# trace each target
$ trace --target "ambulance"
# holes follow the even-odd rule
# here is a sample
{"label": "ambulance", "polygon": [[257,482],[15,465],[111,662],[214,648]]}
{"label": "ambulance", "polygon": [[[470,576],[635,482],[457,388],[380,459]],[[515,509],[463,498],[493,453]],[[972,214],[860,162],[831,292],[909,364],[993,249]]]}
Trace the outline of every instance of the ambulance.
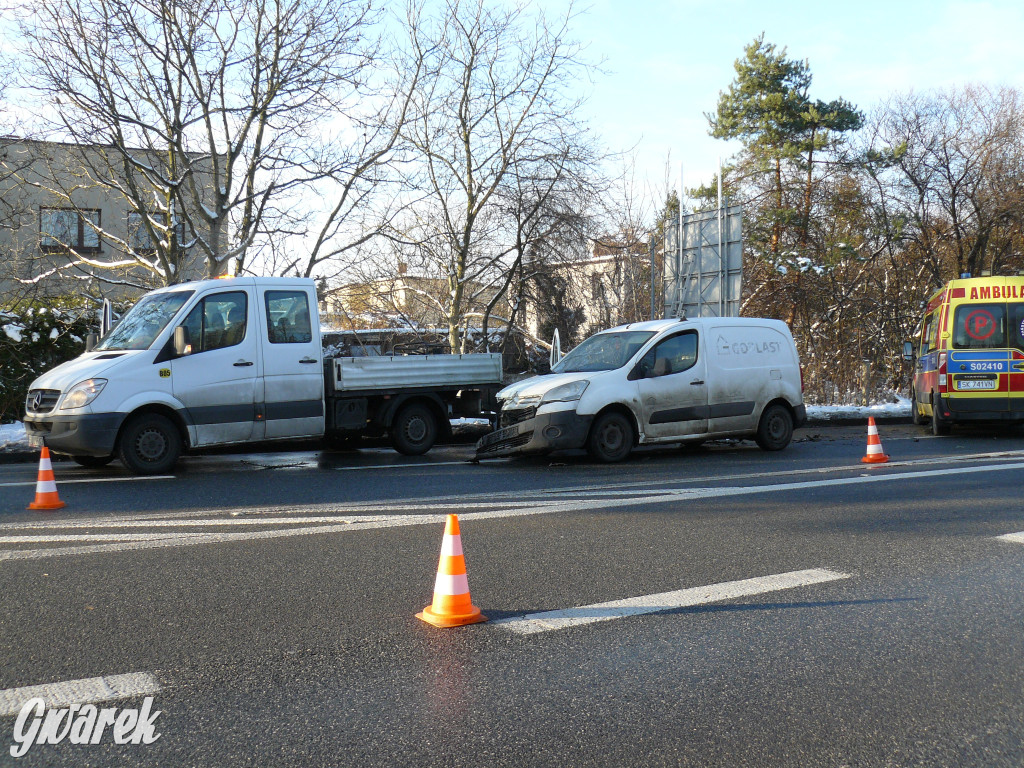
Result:
{"label": "ambulance", "polygon": [[934,435],[947,435],[952,425],[967,422],[998,421],[1024,423],[1024,277],[993,277],[953,279],[929,299],[915,339],[904,343],[904,357],[915,365],[911,395],[914,424],[930,423]]}

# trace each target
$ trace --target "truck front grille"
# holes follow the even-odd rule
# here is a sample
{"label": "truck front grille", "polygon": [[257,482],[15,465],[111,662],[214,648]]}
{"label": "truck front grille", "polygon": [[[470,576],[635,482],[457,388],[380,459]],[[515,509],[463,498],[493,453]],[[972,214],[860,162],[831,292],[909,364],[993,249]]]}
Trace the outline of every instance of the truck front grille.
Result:
{"label": "truck front grille", "polygon": [[26,413],[33,414],[43,414],[50,413],[56,405],[61,393],[60,390],[40,389],[35,389],[29,391],[26,401]]}

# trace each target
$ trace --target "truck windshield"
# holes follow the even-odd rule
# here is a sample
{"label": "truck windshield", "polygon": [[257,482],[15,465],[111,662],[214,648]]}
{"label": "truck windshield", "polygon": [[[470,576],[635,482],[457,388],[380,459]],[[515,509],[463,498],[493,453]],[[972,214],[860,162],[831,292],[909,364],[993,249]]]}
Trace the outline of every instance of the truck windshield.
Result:
{"label": "truck windshield", "polygon": [[589,372],[612,370],[620,368],[630,361],[636,353],[654,334],[646,331],[623,331],[612,333],[600,333],[585,340],[570,352],[550,370],[554,373]]}
{"label": "truck windshield", "polygon": [[95,348],[97,350],[132,350],[147,349],[189,298],[193,295],[193,290],[176,292],[153,294],[144,297],[133,307]]}

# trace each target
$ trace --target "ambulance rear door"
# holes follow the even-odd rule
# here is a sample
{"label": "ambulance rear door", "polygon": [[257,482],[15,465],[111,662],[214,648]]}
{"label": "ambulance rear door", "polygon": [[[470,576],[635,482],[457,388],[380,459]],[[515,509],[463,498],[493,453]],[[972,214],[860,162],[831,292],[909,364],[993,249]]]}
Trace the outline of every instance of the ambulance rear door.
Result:
{"label": "ambulance rear door", "polygon": [[1024,409],[1024,302],[987,300],[968,300],[956,302],[949,309],[952,315],[950,326],[951,334],[947,364],[949,401],[951,410],[963,412],[992,411],[1010,411],[1011,407]]}

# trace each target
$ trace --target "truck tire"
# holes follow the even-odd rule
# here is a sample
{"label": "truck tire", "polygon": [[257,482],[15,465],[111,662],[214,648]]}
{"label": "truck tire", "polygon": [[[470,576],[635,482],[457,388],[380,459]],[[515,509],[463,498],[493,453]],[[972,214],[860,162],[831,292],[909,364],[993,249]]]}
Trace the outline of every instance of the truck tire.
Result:
{"label": "truck tire", "polygon": [[163,474],[169,472],[175,464],[183,449],[181,434],[174,423],[162,415],[149,413],[136,416],[129,420],[122,431],[118,443],[118,455],[124,465],[133,473],[143,475]]}
{"label": "truck tire", "polygon": [[114,455],[106,456],[83,456],[71,456],[71,460],[83,467],[90,468],[99,468],[107,465],[114,459]]}
{"label": "truck tire", "polygon": [[591,457],[603,463],[612,463],[622,461],[628,457],[633,447],[634,437],[632,426],[627,418],[623,414],[615,412],[609,412],[598,417],[592,426],[587,442],[587,450]]}
{"label": "truck tire", "polygon": [[934,436],[945,436],[950,434],[951,428],[950,424],[941,418],[939,408],[939,404],[940,400],[938,395],[933,395],[932,406],[931,431]]}
{"label": "truck tire", "polygon": [[793,433],[793,419],[788,409],[780,404],[776,403],[767,407],[762,414],[755,437],[758,446],[767,451],[776,451],[784,449],[791,441]]}
{"label": "truck tire", "polygon": [[438,430],[438,425],[434,414],[427,406],[420,404],[412,404],[404,407],[398,412],[389,430],[389,434],[392,445],[399,452],[405,455],[421,455],[429,451],[436,441]]}

